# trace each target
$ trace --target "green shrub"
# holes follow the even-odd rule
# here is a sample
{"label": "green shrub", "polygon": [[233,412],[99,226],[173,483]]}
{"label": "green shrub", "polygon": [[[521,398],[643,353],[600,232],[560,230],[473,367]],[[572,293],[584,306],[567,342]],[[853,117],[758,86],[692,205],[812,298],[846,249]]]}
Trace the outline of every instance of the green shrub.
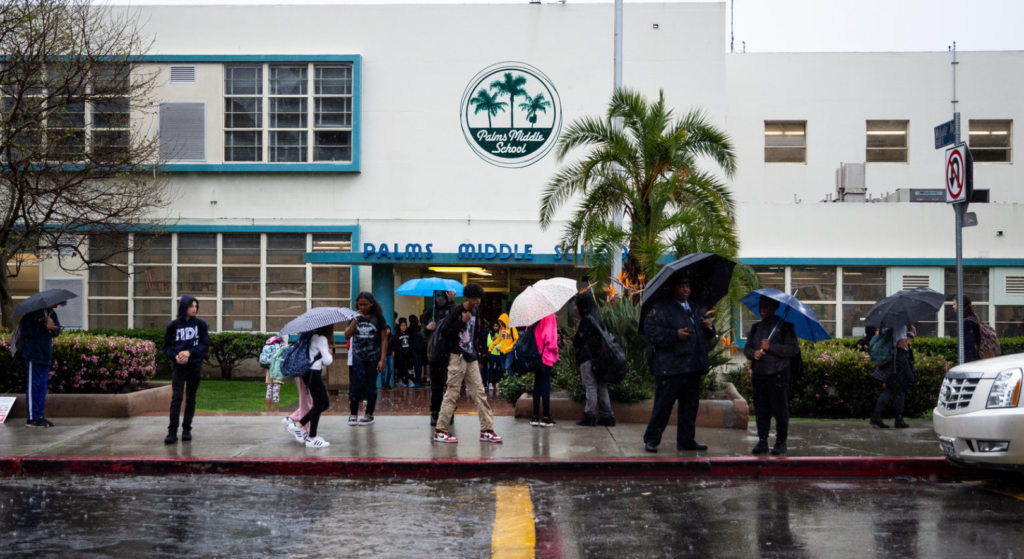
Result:
{"label": "green shrub", "polygon": [[[56,393],[119,393],[127,386],[145,384],[155,375],[156,346],[150,341],[122,337],[100,336],[84,332],[65,332],[53,340],[53,361],[47,390]],[[25,366],[23,360],[13,358],[9,350],[11,335],[3,334],[0,339],[0,392],[25,392]]]}
{"label": "green shrub", "polygon": [[219,366],[223,380],[231,380],[234,371],[242,361],[258,357],[269,335],[260,333],[245,333],[225,332],[210,335],[210,347],[204,361],[211,366]]}
{"label": "green shrub", "polygon": [[514,374],[506,376],[498,383],[498,395],[508,403],[514,406],[523,393],[532,392],[534,381],[534,377],[532,373],[527,373],[523,374]]}

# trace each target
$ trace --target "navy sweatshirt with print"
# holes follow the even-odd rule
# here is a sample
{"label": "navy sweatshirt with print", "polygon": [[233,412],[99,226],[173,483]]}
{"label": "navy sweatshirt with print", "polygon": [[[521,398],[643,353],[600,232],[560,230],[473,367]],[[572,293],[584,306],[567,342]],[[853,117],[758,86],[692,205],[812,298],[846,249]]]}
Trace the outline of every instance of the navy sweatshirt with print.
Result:
{"label": "navy sweatshirt with print", "polygon": [[195,298],[190,295],[185,295],[180,299],[177,318],[169,323],[165,332],[164,344],[162,349],[164,354],[175,364],[178,353],[186,350],[191,353],[187,364],[195,364],[201,362],[209,347],[208,327],[205,321],[196,317],[188,319],[186,313],[188,307]]}

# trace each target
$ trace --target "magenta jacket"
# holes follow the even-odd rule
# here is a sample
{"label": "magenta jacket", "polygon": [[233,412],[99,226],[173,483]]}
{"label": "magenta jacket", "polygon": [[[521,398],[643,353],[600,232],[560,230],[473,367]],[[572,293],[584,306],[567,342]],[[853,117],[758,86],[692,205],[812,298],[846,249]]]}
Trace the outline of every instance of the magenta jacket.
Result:
{"label": "magenta jacket", "polygon": [[558,350],[558,342],[557,319],[553,313],[540,320],[535,330],[535,335],[538,349],[542,355],[542,361],[544,365],[552,366],[557,362],[559,357]]}

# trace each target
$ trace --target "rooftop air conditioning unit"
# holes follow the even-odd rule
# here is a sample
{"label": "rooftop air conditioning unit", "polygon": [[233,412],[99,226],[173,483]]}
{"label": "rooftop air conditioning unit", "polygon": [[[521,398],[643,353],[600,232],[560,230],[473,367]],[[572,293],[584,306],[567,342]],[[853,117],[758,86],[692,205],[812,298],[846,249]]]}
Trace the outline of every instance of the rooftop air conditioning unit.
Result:
{"label": "rooftop air conditioning unit", "polygon": [[841,202],[866,202],[865,163],[841,163],[840,167],[836,171],[836,191],[837,199]]}

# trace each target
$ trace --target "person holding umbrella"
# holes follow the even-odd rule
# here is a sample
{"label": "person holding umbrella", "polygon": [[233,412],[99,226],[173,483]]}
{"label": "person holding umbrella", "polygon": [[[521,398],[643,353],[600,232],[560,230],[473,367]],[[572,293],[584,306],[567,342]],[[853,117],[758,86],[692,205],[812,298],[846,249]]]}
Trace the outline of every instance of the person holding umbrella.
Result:
{"label": "person holding umbrella", "polygon": [[774,455],[786,454],[789,417],[789,391],[790,359],[798,355],[800,351],[794,325],[775,315],[780,306],[780,302],[761,294],[759,304],[760,321],[752,325],[743,353],[751,362],[753,397],[759,441],[751,452],[756,455],[768,453],[768,439],[772,416],[776,421],[776,442],[770,453]]}
{"label": "person holding umbrella", "polygon": [[456,295],[456,291],[435,291],[433,295],[433,307],[425,311],[421,316],[422,332],[427,344],[427,351],[431,398],[430,402],[431,426],[436,426],[443,401],[448,373],[447,354],[435,346],[435,333],[438,326],[453,308]]}
{"label": "person holding umbrella", "polygon": [[65,301],[41,309],[30,311],[24,315],[18,326],[24,345],[21,352],[26,364],[26,398],[28,405],[27,427],[48,428],[54,426],[44,415],[50,368],[53,358],[52,344],[54,338],[58,337],[62,329],[55,308],[66,305]]}

